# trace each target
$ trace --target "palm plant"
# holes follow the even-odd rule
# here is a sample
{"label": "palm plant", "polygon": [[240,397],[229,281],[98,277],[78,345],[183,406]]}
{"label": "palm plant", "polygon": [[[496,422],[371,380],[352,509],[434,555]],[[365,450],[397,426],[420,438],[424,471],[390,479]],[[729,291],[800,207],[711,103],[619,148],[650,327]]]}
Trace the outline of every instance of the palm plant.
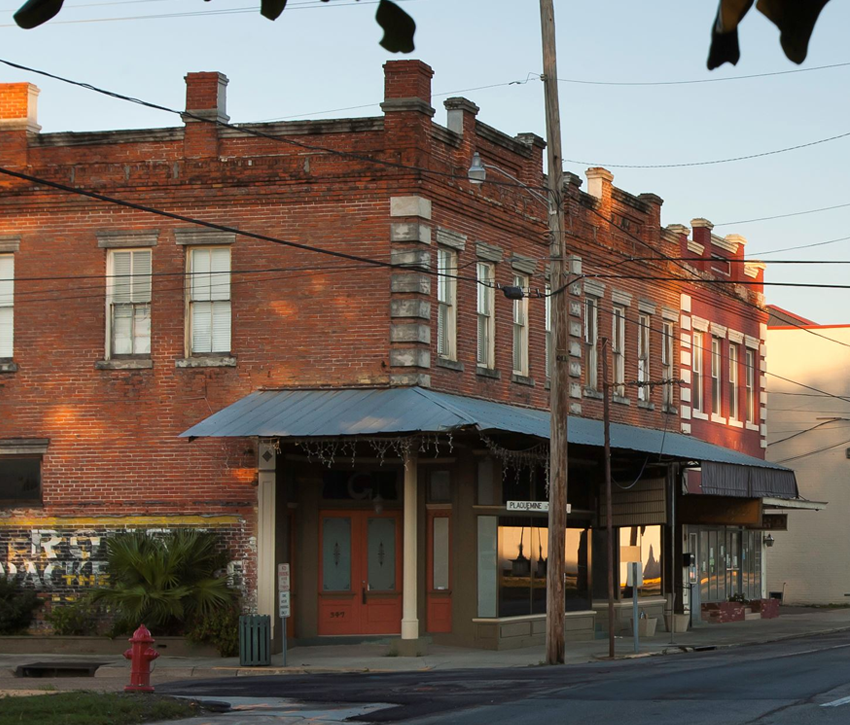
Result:
{"label": "palm plant", "polygon": [[227,555],[217,547],[217,536],[211,533],[180,529],[157,538],[137,532],[118,535],[107,541],[107,571],[110,581],[110,587],[96,589],[92,594],[93,601],[102,602],[116,609],[118,614],[117,630],[135,627],[143,623],[162,632],[180,632],[195,616],[204,617],[216,610],[230,605],[236,593],[227,587],[226,577],[215,575],[226,565]]}

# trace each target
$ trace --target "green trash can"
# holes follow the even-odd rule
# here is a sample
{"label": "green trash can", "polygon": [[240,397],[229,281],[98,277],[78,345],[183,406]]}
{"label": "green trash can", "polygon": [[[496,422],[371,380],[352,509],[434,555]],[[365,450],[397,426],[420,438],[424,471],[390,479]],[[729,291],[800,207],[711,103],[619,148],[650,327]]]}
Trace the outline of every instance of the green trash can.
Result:
{"label": "green trash can", "polygon": [[241,615],[239,619],[239,640],[240,666],[267,666],[271,664],[271,623],[269,615]]}

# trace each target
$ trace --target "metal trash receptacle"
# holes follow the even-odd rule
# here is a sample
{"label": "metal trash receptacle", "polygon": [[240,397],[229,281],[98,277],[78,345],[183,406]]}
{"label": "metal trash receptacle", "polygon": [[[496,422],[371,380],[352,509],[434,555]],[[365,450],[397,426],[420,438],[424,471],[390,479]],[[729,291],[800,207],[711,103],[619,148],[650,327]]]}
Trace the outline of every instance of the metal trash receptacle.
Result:
{"label": "metal trash receptacle", "polygon": [[241,615],[239,619],[239,642],[240,666],[267,666],[271,664],[271,623],[269,615]]}

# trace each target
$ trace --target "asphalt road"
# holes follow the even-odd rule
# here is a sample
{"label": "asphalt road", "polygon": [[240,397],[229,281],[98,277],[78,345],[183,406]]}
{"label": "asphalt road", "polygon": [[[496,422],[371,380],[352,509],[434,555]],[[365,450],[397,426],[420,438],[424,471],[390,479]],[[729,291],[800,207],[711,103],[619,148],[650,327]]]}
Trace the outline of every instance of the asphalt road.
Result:
{"label": "asphalt road", "polygon": [[246,677],[172,683],[158,688],[159,692],[215,698],[242,697],[288,698],[315,704],[350,703],[354,704],[389,703],[397,705],[353,718],[369,723],[408,721],[417,725],[455,723],[459,725],[541,725],[551,723],[621,723],[629,725],[697,725],[721,723],[725,725],[845,725],[850,722],[850,632],[834,635],[716,651],[552,668],[544,667],[495,670],[454,670],[427,672]]}

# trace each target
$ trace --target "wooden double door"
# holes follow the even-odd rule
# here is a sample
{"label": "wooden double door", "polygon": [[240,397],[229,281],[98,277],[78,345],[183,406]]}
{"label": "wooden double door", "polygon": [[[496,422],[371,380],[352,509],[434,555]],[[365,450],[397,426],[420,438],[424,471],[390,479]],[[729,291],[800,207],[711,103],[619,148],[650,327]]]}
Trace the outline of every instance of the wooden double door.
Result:
{"label": "wooden double door", "polygon": [[402,514],[394,511],[377,513],[371,510],[353,511],[320,511],[319,554],[318,635],[399,634],[401,629],[402,603]]}

